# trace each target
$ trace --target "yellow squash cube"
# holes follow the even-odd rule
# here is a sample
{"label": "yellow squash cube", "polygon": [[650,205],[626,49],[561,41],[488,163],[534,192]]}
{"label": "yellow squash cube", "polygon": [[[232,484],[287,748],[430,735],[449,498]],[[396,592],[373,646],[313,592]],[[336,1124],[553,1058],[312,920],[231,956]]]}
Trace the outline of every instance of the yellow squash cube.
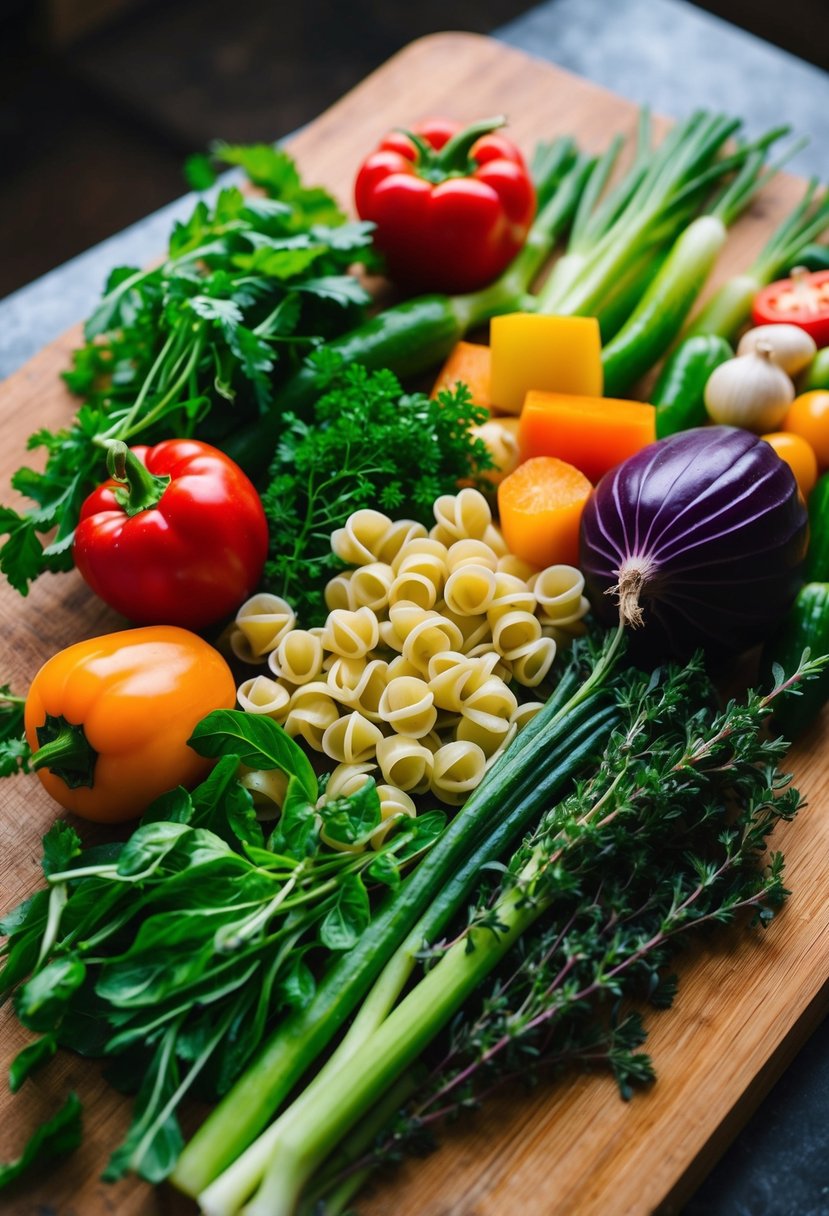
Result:
{"label": "yellow squash cube", "polygon": [[570,394],[601,397],[603,389],[600,333],[597,319],[590,317],[565,317],[516,313],[492,318],[490,335],[491,359],[491,403],[498,409],[515,414],[520,414],[526,393],[531,389]]}

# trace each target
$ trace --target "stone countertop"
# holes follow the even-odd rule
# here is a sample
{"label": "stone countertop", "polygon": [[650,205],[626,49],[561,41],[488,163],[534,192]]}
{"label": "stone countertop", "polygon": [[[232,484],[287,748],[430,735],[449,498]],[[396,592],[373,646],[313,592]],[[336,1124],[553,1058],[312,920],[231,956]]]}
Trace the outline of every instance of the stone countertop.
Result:
{"label": "stone countertop", "polygon": [[[699,105],[744,115],[749,136],[783,122],[810,139],[809,145],[790,161],[792,171],[829,177],[829,84],[825,73],[680,0],[548,0],[494,33],[504,42],[551,61],[653,109],[678,118]],[[829,1212],[829,1165],[825,1130],[829,1124],[829,1032],[825,1024],[817,1031],[684,1209],[684,1216],[827,1216]],[[0,301],[0,380],[93,308],[110,268],[120,264],[144,265],[164,247],[173,219],[186,216],[194,201],[187,195]]]}

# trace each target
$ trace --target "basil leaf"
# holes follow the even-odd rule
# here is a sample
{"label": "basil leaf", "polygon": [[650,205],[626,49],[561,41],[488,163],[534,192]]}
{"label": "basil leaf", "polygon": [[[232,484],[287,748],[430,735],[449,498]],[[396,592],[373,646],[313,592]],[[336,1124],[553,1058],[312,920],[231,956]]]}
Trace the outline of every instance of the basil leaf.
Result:
{"label": "basil leaf", "polygon": [[52,1058],[56,1052],[57,1044],[54,1035],[46,1035],[21,1050],[12,1061],[9,1072],[9,1087],[12,1093],[17,1092],[28,1077]]}
{"label": "basil leaf", "polygon": [[138,828],[126,843],[119,857],[117,869],[118,876],[130,878],[146,877],[158,866],[163,859],[176,845],[182,836],[192,830],[184,824],[164,822],[150,823]]}
{"label": "basil leaf", "polygon": [[278,825],[268,841],[268,848],[277,851],[285,851],[291,856],[301,860],[315,852],[318,845],[318,819],[315,807],[307,798],[303,787],[297,778],[292,777],[289,781]]}
{"label": "basil leaf", "polygon": [[264,842],[262,830],[257,820],[250,792],[240,784],[238,777],[239,756],[229,752],[221,758],[208,776],[193,793],[192,799],[195,811],[193,824],[209,829],[232,846],[240,844],[261,847]]}
{"label": "basil leaf", "polygon": [[394,890],[400,885],[401,879],[399,868],[391,854],[383,852],[374,859],[368,869],[368,876],[373,879],[384,884]]}
{"label": "basil leaf", "polygon": [[285,1005],[294,1010],[303,1009],[310,1003],[316,992],[316,983],[312,972],[303,959],[302,954],[297,954],[280,977],[277,990]]}
{"label": "basil leaf", "polygon": [[86,970],[84,963],[78,958],[70,955],[55,959],[31,977],[15,996],[15,1010],[21,1022],[30,1029],[37,1032],[47,1032],[56,1028],[71,997],[84,981]]}
{"label": "basil leaf", "polygon": [[201,755],[214,758],[235,753],[244,765],[259,770],[278,769],[299,781],[308,800],[315,801],[317,796],[317,780],[312,766],[304,752],[276,722],[264,715],[251,714],[235,710],[215,710],[198,723],[188,743]]}
{"label": "basil leaf", "polygon": [[350,845],[367,837],[381,823],[381,810],[380,801],[375,782],[370,779],[362,784],[353,794],[323,803],[319,809],[327,838],[337,843]]}
{"label": "basil leaf", "polygon": [[48,877],[54,873],[59,873],[69,868],[72,860],[81,853],[81,841],[77,833],[65,822],[58,820],[42,839],[44,853],[41,863],[44,874]]}
{"label": "basil leaf", "polygon": [[70,1093],[62,1108],[49,1120],[40,1125],[27,1142],[21,1155],[15,1160],[0,1167],[0,1189],[7,1186],[19,1177],[40,1158],[48,1159],[71,1152],[79,1145],[82,1136],[81,1103],[75,1093]]}
{"label": "basil leaf", "polygon": [[418,816],[400,832],[400,841],[392,839],[392,850],[398,863],[406,861],[428,849],[442,833],[446,824],[446,815],[440,811],[433,811]]}
{"label": "basil leaf", "polygon": [[141,819],[140,826],[158,822],[169,822],[187,824],[191,821],[193,814],[193,804],[190,793],[183,786],[179,786],[164,793],[154,800],[147,809]]}
{"label": "basil leaf", "polygon": [[345,951],[351,949],[369,924],[370,916],[369,898],[361,877],[355,873],[347,876],[340,887],[334,904],[321,923],[319,933],[321,943],[334,951]]}

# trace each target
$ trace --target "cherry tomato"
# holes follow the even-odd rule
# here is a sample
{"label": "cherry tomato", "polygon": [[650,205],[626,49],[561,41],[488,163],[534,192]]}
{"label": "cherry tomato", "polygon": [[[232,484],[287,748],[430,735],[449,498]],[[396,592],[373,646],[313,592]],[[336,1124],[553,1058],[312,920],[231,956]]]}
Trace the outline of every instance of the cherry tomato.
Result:
{"label": "cherry tomato", "polygon": [[775,282],[760,291],[755,298],[752,313],[755,325],[784,323],[795,324],[811,335],[818,347],[829,345],[829,270],[814,272],[799,269],[792,272],[791,278]]}
{"label": "cherry tomato", "polygon": [[798,434],[786,432],[772,432],[761,436],[791,468],[804,499],[808,497],[816,483],[818,470],[815,452],[808,441]]}
{"label": "cherry tomato", "polygon": [[829,469],[829,390],[815,390],[799,395],[792,403],[782,423],[783,430],[800,436],[810,444],[814,451],[821,470]]}

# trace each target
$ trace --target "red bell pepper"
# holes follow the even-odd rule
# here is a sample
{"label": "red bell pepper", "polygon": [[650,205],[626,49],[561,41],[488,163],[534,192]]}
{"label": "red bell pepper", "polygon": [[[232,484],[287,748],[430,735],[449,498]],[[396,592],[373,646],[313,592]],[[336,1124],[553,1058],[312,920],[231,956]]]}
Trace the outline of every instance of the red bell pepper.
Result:
{"label": "red bell pepper", "polygon": [[792,271],[790,278],[772,283],[758,293],[753,304],[752,315],[755,325],[785,323],[797,325],[810,335],[818,347],[829,346],[829,270],[813,272],[798,268]]}
{"label": "red bell pepper", "polygon": [[362,164],[355,181],[355,203],[360,217],[375,223],[374,243],[384,253],[390,277],[409,288],[454,293],[474,291],[495,280],[521,248],[534,218],[536,201],[533,183],[521,152],[512,142],[494,132],[505,120],[496,118],[464,128],[445,119],[425,122],[412,131],[391,132]]}
{"label": "red bell pepper", "polygon": [[100,598],[136,624],[173,624],[193,629],[202,629],[227,617],[256,589],[268,551],[267,525],[260,498],[245,473],[218,449],[191,439],[171,439],[150,447],[127,448],[121,441],[111,442],[107,458],[111,478],[91,493],[82,506],[74,540],[74,561],[83,578]]}

